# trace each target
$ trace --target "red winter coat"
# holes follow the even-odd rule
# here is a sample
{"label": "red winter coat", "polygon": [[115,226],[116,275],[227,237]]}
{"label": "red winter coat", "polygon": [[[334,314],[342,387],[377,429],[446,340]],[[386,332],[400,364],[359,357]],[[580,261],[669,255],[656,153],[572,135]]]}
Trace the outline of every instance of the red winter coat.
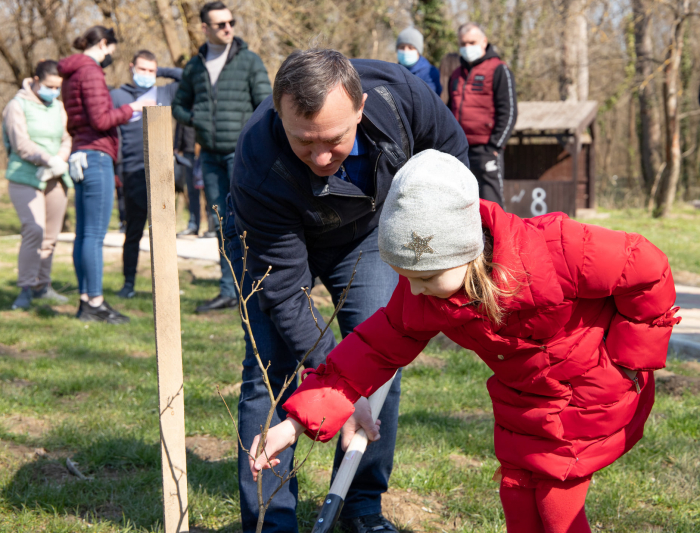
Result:
{"label": "red winter coat", "polygon": [[[494,236],[494,261],[513,272],[528,275],[516,296],[505,302],[507,317],[503,326],[494,326],[460,292],[448,299],[411,294],[408,280],[402,277],[388,305],[356,328],[327,358],[327,363],[311,373],[284,406],[289,415],[306,427],[308,436],[314,437],[324,416],[318,440],[328,441],[352,413],[358,397],[370,395],[393,375],[395,370],[410,363],[439,331],[463,347],[474,351],[495,373],[487,382],[495,417],[495,454],[504,467],[533,471],[536,477],[562,480],[586,476],[614,462],[639,440],[654,400],[653,369],[664,368],[671,327],[680,318],[674,318],[675,289],[666,256],[642,236],[578,223],[559,212],[525,220],[504,212],[497,204],[481,200],[482,223]],[[640,392],[619,366],[638,371]]]}
{"label": "red winter coat", "polygon": [[117,161],[119,144],[117,126],[128,122],[134,112],[128,104],[114,109],[108,89],[104,79],[104,72],[94,59],[84,54],[75,54],[61,60],[58,65],[58,70],[63,79],[62,98],[68,117],[67,129],[73,139],[72,151],[85,150],[98,150],[106,153]]}

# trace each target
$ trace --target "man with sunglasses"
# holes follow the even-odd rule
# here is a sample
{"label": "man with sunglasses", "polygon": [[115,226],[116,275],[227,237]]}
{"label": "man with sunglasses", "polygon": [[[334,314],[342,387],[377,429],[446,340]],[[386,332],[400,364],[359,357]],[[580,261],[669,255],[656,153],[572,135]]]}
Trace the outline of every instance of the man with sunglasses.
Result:
{"label": "man with sunglasses", "polygon": [[[228,193],[232,174],[233,160],[239,135],[256,108],[272,92],[266,68],[258,55],[251,51],[243,40],[234,36],[235,20],[230,10],[220,1],[206,3],[200,11],[201,25],[207,41],[185,67],[178,91],[173,102],[173,115],[178,122],[195,128],[197,142],[202,146],[201,156],[205,195],[209,206],[219,205],[221,214],[225,213],[225,200]],[[221,262],[222,275],[219,295],[199,306],[196,311],[201,313],[238,306],[232,274],[226,262],[222,257]],[[214,228],[219,239],[218,219]]]}

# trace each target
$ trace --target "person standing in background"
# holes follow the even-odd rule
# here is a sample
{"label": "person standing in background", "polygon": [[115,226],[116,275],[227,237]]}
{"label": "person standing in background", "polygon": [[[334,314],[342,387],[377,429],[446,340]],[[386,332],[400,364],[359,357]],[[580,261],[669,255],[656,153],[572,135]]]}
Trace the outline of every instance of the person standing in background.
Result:
{"label": "person standing in background", "polygon": [[[234,36],[235,21],[231,12],[221,1],[206,3],[200,13],[203,31],[207,37],[207,41],[185,67],[182,80],[173,104],[173,115],[180,124],[194,127],[197,141],[202,147],[200,155],[203,173],[205,196],[210,207],[217,205],[222,216],[226,211],[226,197],[229,190],[237,141],[244,126],[257,107],[272,91],[266,69],[260,57],[251,51],[243,40]],[[225,258],[221,257],[220,293],[213,299],[197,307],[196,312],[203,313],[214,310],[234,307],[238,304],[233,277]],[[219,223],[217,218],[215,227],[220,246]]]}
{"label": "person standing in background", "polygon": [[469,144],[470,168],[477,179],[481,198],[495,202],[503,208],[503,152],[517,120],[517,107],[515,81],[511,72],[489,43],[484,31],[475,23],[470,22],[459,27],[458,34],[460,49],[460,67],[452,74],[449,84],[449,106],[466,134]]}
{"label": "person standing in background", "polygon": [[194,180],[195,154],[195,133],[193,128],[178,123],[176,127],[174,141],[174,149],[175,153],[191,165],[181,164],[177,164],[176,173],[181,172],[185,173],[185,179],[188,198],[188,203],[190,214],[188,225],[186,229],[179,232],[176,236],[197,236],[199,232],[201,216],[200,191],[195,185]]}
{"label": "person standing in background", "polygon": [[433,65],[423,56],[424,44],[424,39],[420,31],[413,27],[408,27],[399,34],[396,42],[396,46],[398,63],[405,67],[412,73],[427,83],[429,87],[439,95],[442,93],[442,86],[440,80],[440,73],[437,68]]}
{"label": "person standing in background", "polygon": [[[135,112],[129,120],[119,126],[121,137],[121,177],[123,189],[126,225],[125,239],[123,251],[123,264],[124,284],[121,290],[117,292],[117,297],[129,299],[135,297],[135,285],[139,251],[139,245],[148,216],[148,203],[143,144],[143,121],[141,112]],[[134,56],[130,65],[133,83],[124,85],[110,92],[114,108],[118,110],[121,106],[143,101],[154,100],[157,105],[170,106],[177,90],[183,69],[158,67],[156,56],[148,50],[140,50]],[[156,77],[166,77],[177,81],[161,87],[155,87]]]}
{"label": "person standing in background", "polygon": [[113,30],[100,26],[93,26],[74,41],[73,47],[83,52],[62,59],[58,64],[58,72],[63,77],[62,96],[68,117],[67,128],[73,139],[72,153],[69,160],[69,173],[75,184],[76,232],[73,253],[73,259],[80,292],[80,304],[76,317],[84,321],[99,321],[114,324],[127,323],[130,319],[115,310],[104,300],[102,283],[103,273],[103,240],[108,228],[114,200],[115,180],[114,163],[117,159],[119,146],[117,126],[128,122],[135,112],[141,112],[144,106],[155,105],[155,100],[140,100],[114,109],[108,88],[105,82],[103,69],[111,64],[117,41]]}
{"label": "person standing in background", "polygon": [[22,224],[21,234],[22,238],[18,260],[18,282],[21,292],[12,305],[12,309],[28,309],[33,299],[53,300],[57,303],[67,303],[68,299],[54,290],[51,284],[52,259],[56,241],[61,229],[67,205],[67,189],[74,187],[68,175],[68,159],[71,149],[71,138],[66,129],[67,117],[62,102],[57,100],[63,80],[58,74],[56,61],[47,60],[38,63],[34,77],[25,79],[21,88],[3,111],[3,135],[9,158],[5,176],[9,182],[8,192]]}

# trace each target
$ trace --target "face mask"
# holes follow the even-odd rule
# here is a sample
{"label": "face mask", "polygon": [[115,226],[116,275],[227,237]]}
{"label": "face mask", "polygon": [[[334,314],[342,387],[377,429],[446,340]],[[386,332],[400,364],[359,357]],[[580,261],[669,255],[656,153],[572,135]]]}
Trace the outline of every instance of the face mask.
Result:
{"label": "face mask", "polygon": [[113,59],[111,54],[107,54],[104,59],[100,64],[101,68],[106,68],[112,64],[113,63]]}
{"label": "face mask", "polygon": [[156,78],[148,75],[137,73],[133,73],[133,80],[135,84],[139,87],[147,89],[151,88],[156,82]]}
{"label": "face mask", "polygon": [[58,97],[60,93],[60,89],[51,89],[46,87],[42,84],[36,94],[45,102],[50,103]]}
{"label": "face mask", "polygon": [[419,59],[419,54],[417,50],[398,50],[397,55],[398,63],[406,67],[410,67],[414,65]]}
{"label": "face mask", "polygon": [[471,45],[464,47],[460,47],[460,54],[463,59],[469,63],[471,63],[483,57],[484,53],[482,49],[479,45]]}

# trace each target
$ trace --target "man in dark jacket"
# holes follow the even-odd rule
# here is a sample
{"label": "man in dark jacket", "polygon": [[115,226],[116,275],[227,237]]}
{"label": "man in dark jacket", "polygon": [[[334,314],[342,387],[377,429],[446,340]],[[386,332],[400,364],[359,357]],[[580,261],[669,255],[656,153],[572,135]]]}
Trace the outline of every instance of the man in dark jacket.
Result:
{"label": "man in dark jacket", "polygon": [[[218,1],[205,4],[200,13],[202,28],[207,37],[207,41],[185,67],[182,80],[173,105],[173,116],[182,124],[195,127],[197,141],[201,146],[201,157],[205,195],[209,206],[218,205],[223,217],[237,142],[242,129],[257,107],[271,92],[268,74],[259,56],[248,49],[247,44],[239,38],[234,36],[233,28],[235,21],[231,12],[223,3]],[[222,274],[219,295],[196,308],[200,313],[237,306],[237,301],[234,283],[226,260],[221,257]],[[219,225],[216,219],[217,238]]]}
{"label": "man in dark jacket", "polygon": [[[121,178],[123,189],[126,225],[123,259],[124,286],[116,295],[122,298],[132,298],[135,294],[135,284],[140,242],[148,215],[148,210],[143,143],[143,126],[142,113],[135,112],[128,123],[119,126],[121,141]],[[177,81],[162,87],[155,86],[157,76],[179,80],[183,69],[175,68],[159,68],[154,54],[146,49],[136,53],[130,65],[133,84],[125,84],[110,92],[115,109],[140,100],[155,100],[158,105],[170,106],[178,87]]]}
{"label": "man in dark jacket", "polygon": [[489,43],[483,30],[476,23],[467,23],[460,27],[458,33],[460,45],[460,67],[452,74],[449,84],[449,106],[460,124],[469,142],[469,157],[472,171],[476,177],[479,184],[481,198],[496,202],[503,207],[503,152],[517,120],[517,108],[515,84],[513,75]]}
{"label": "man in dark jacket", "polygon": [[[394,176],[412,154],[431,148],[449,153],[468,165],[468,144],[457,122],[437,95],[426,84],[399,65],[369,60],[351,60],[331,49],[296,52],[286,59],[276,76],[273,97],[260,106],[243,131],[235,158],[229,211],[236,214],[227,221],[226,236],[235,243],[237,235],[247,232],[248,268],[253,279],[260,279],[271,265],[263,290],[253,295],[247,305],[255,341],[265,364],[270,360],[269,377],[275,391],[318,338],[318,330],[301,287],[311,287],[318,276],[337,302],[352,274],[359,252],[363,251],[354,280],[338,320],[344,336],[388,302],[399,276],[378,257],[377,229],[383,205]],[[400,389],[400,373],[394,382],[381,413],[382,439],[368,447],[343,508],[342,520],[352,532],[397,531],[381,514],[381,496],[387,489],[393,462]],[[249,446],[265,419],[271,403],[248,338],[239,406],[240,429],[244,445]],[[266,515],[266,531],[297,532],[295,511],[297,486],[295,477],[276,494]],[[239,452],[239,477],[243,531],[255,530],[258,500],[245,452]],[[319,365],[335,345],[333,335],[326,335],[306,361],[307,369]],[[294,451],[283,451],[279,471],[290,470]],[[265,499],[277,484],[274,475],[263,475]],[[241,275],[240,245],[232,249],[237,276]],[[323,328],[322,315],[314,308],[313,314]],[[343,456],[338,448],[335,461],[336,469]],[[251,290],[249,280],[242,289],[245,295]],[[274,426],[279,420],[279,411],[272,420]],[[295,391],[296,381],[286,392]]]}

